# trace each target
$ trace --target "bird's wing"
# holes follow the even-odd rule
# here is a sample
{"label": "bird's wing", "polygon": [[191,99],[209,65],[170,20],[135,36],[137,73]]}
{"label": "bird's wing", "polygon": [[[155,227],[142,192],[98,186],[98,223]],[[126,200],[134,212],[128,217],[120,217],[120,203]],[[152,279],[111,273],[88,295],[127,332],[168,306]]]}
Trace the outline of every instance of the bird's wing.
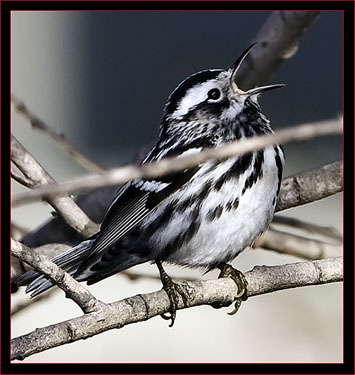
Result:
{"label": "bird's wing", "polygon": [[108,249],[140,222],[166,199],[192,178],[193,175],[198,171],[199,167],[193,168],[154,179],[143,179],[135,180],[123,186],[118,192],[107,212],[102,224],[100,231],[89,253],[78,270],[77,274],[81,272],[85,267],[89,263],[101,253]]}

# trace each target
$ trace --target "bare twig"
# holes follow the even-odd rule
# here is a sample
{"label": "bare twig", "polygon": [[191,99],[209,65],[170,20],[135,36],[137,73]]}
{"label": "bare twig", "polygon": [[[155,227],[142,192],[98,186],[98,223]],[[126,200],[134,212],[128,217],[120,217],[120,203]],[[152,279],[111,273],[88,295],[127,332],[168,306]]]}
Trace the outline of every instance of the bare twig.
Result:
{"label": "bare twig", "polygon": [[166,158],[160,161],[139,166],[127,166],[111,170],[100,176],[88,176],[65,183],[59,184],[54,184],[23,193],[14,194],[12,198],[12,205],[16,205],[26,203],[37,200],[46,195],[68,192],[75,192],[111,185],[121,184],[137,178],[154,178],[165,174],[190,168],[212,159],[222,159],[243,154],[252,151],[258,150],[276,144],[283,143],[298,142],[317,137],[333,134],[342,134],[342,119],[336,119],[313,124],[307,124],[281,130],[275,134],[266,135],[235,142],[213,149],[207,149],[199,153],[183,157],[175,158]]}
{"label": "bare twig", "polygon": [[[37,329],[30,333],[13,339],[11,343],[11,360],[17,359],[22,360],[31,355],[65,344],[90,337],[114,328],[121,328],[126,325],[137,322],[146,320],[169,311],[170,302],[164,290],[134,297],[105,305],[102,309],[76,318],[42,328]],[[284,289],[342,281],[342,257],[310,262],[304,262],[268,267],[256,267],[245,275],[248,285],[248,293],[249,297]],[[178,307],[182,309],[188,307],[212,304],[218,302],[227,305],[233,302],[238,291],[235,283],[230,278],[193,282],[178,282],[181,287],[189,297],[188,306],[184,306],[184,302],[180,297]]]}
{"label": "bare twig", "polygon": [[[72,247],[64,244],[52,243],[49,244],[44,245],[34,248],[29,248],[27,250],[35,253],[39,255],[43,255],[50,259],[51,259],[60,254]],[[11,257],[11,283],[15,283],[18,277],[32,268],[26,264],[21,262],[21,267],[16,266],[19,261],[17,258]],[[12,262],[14,258],[15,262]],[[13,236],[11,237],[16,240]],[[15,266],[16,268],[12,267]]]}
{"label": "bare twig", "polygon": [[11,101],[14,107],[15,111],[21,115],[31,124],[34,129],[39,130],[50,136],[67,154],[80,165],[89,171],[95,173],[102,174],[105,170],[84,156],[80,153],[65,139],[63,135],[58,133],[53,129],[47,125],[44,121],[40,119],[29,110],[23,101],[19,100],[14,94],[11,94]]}
{"label": "bare twig", "polygon": [[[142,278],[156,280],[161,280],[161,278],[157,275],[149,274],[145,274],[132,271],[128,270],[118,273],[120,274],[117,275],[122,275],[126,277],[130,280],[135,281]],[[181,280],[188,281],[195,281],[199,279],[190,277],[189,278],[183,277],[174,277],[174,280],[177,281],[183,281]]]}
{"label": "bare twig", "polygon": [[253,246],[255,248],[261,247],[262,248],[275,251],[283,254],[287,254],[307,259],[312,260],[336,257],[342,255],[342,246],[338,245],[334,245],[313,239],[307,238],[289,233],[278,231],[274,229],[270,229],[256,240]]}
{"label": "bare twig", "polygon": [[294,56],[298,49],[298,44],[300,39],[304,34],[320,13],[319,11],[274,11],[259,31],[253,41],[259,42],[250,52],[240,68],[237,81],[242,88],[249,88],[268,83],[282,62]]}
{"label": "bare twig", "polygon": [[[99,229],[98,225],[92,222],[88,217],[68,195],[57,196],[46,194],[45,195],[46,200],[55,208],[57,212],[61,214],[65,221],[73,228],[84,236],[87,237],[97,232]],[[24,175],[26,179],[32,181],[33,186],[42,186],[55,183],[54,179],[45,171],[27,150],[12,135],[11,140],[11,160]]]}
{"label": "bare twig", "polygon": [[32,251],[20,242],[11,239],[11,249],[12,255],[32,266],[32,267],[41,272],[55,282],[66,294],[70,298],[78,304],[83,311],[87,313],[90,312],[95,311],[102,307],[104,303],[96,299],[88,290],[63,270],[51,261],[45,256]]}
{"label": "bare twig", "polygon": [[27,178],[23,175],[20,175],[17,170],[15,170],[14,166],[11,162],[11,178],[12,178],[20,184],[28,188],[32,188],[31,189],[35,187],[35,185],[33,181]]}
{"label": "bare twig", "polygon": [[273,219],[273,224],[288,226],[306,231],[315,234],[323,235],[323,236],[337,240],[338,242],[342,242],[343,238],[342,234],[336,228],[327,226],[322,226],[295,218],[277,215],[275,215]]}
{"label": "bare twig", "polygon": [[342,191],[343,189],[343,166],[342,161],[338,161],[324,166],[320,168],[314,169],[283,179],[276,209],[276,211],[284,210],[293,207],[306,204],[324,198]]}
{"label": "bare twig", "polygon": [[[51,259],[58,255],[63,253],[72,246],[56,243],[51,243],[34,248],[27,248],[29,251],[37,254],[46,256],[46,258]],[[20,276],[31,269],[31,267],[24,264],[14,257],[11,257],[11,283],[15,283],[19,276]],[[142,278],[160,280],[160,277],[157,275],[144,274],[128,270],[124,270],[118,274],[125,276],[131,280],[136,280]],[[194,278],[174,278],[177,280],[187,280],[194,281]],[[30,300],[33,301],[38,300],[36,299],[38,298]]]}

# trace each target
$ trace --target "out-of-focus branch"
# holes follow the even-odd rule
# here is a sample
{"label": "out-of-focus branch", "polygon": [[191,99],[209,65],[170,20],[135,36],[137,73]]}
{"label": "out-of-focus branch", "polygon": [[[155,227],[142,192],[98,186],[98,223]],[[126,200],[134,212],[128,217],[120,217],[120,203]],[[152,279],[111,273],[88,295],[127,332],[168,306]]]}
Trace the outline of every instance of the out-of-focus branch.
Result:
{"label": "out-of-focus branch", "polygon": [[20,242],[11,239],[11,251],[12,255],[25,262],[48,277],[56,283],[66,294],[70,298],[79,305],[83,312],[87,313],[95,311],[103,307],[105,304],[94,297],[89,291],[62,269],[51,261],[45,256],[32,251]]}
{"label": "out-of-focus branch", "polygon": [[14,206],[22,203],[26,203],[37,200],[46,195],[70,192],[77,192],[81,190],[94,189],[100,187],[111,185],[120,184],[139,178],[154,178],[165,174],[190,168],[212,159],[221,159],[236,156],[277,144],[303,141],[312,138],[333,134],[342,134],[342,119],[323,121],[319,123],[307,124],[281,130],[277,133],[255,137],[240,141],[235,142],[216,148],[207,149],[199,153],[183,157],[175,158],[166,158],[157,162],[145,164],[138,166],[133,165],[115,169],[108,171],[101,176],[88,176],[65,183],[59,184],[54,184],[23,193],[14,194],[12,198],[12,203]]}
{"label": "out-of-focus branch", "polygon": [[16,112],[21,115],[31,124],[34,129],[39,130],[43,132],[49,136],[75,161],[80,165],[89,171],[100,174],[104,173],[105,170],[84,156],[80,153],[65,139],[63,135],[58,133],[35,115],[28,109],[24,102],[20,100],[13,94],[11,94],[11,101]]}
{"label": "out-of-focus branch", "polygon": [[342,234],[336,228],[327,226],[322,226],[295,218],[277,215],[275,215],[273,219],[272,224],[282,225],[303,230],[314,234],[318,234],[330,238],[337,240],[338,242],[342,242],[343,238]]}
{"label": "out-of-focus branch", "polygon": [[[87,237],[95,233],[99,230],[99,226],[91,221],[87,216],[67,194],[61,195],[55,195],[45,194],[43,197],[50,203],[69,225],[84,236]],[[45,171],[33,157],[20,143],[13,135],[11,138],[11,159],[18,169],[22,172],[26,179],[32,181],[33,186],[37,187],[55,183],[54,179]]]}
{"label": "out-of-focus branch", "polygon": [[272,77],[282,63],[293,56],[297,52],[299,41],[320,13],[319,11],[274,11],[259,31],[253,40],[259,43],[252,49],[240,68],[238,75],[238,85],[245,89],[269,83]]}
{"label": "out-of-focus branch", "polygon": [[[105,305],[102,309],[82,316],[43,328],[39,328],[28,334],[13,339],[11,343],[11,360],[17,359],[22,360],[30,355],[44,351],[54,347],[90,337],[108,330],[120,328],[126,325],[146,320],[168,312],[170,307],[170,301],[164,290],[128,298],[123,300]],[[303,262],[269,267],[265,266],[257,267],[245,274],[248,285],[247,293],[249,297],[284,289],[342,281],[343,277],[342,270],[342,257],[310,262]],[[178,309],[189,307],[217,303],[228,305],[233,302],[238,291],[235,283],[230,278],[193,282],[179,282],[180,286],[189,297],[188,306],[184,306],[184,301],[179,297]]]}
{"label": "out-of-focus branch", "polygon": [[28,188],[32,188],[31,189],[35,187],[35,185],[33,181],[27,178],[23,175],[19,174],[17,170],[15,169],[13,164],[11,162],[11,178],[12,178],[20,184]]}
{"label": "out-of-focus branch", "polygon": [[306,259],[313,260],[336,257],[342,254],[342,245],[334,245],[321,241],[300,236],[293,234],[280,231],[274,229],[270,229],[255,241],[253,247],[256,248],[260,247],[266,249],[275,251],[282,254],[288,254]]}
{"label": "out-of-focus branch", "polygon": [[306,204],[335,194],[343,190],[343,166],[342,161],[338,161],[324,166],[320,168],[314,169],[298,174],[283,179],[276,209],[276,211],[281,211],[293,207]]}

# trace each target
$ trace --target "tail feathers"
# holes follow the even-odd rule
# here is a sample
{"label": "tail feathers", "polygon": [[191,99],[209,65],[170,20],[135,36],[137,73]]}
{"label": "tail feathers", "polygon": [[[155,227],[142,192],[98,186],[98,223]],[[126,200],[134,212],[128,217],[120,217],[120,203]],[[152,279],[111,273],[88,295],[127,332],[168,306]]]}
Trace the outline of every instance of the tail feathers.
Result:
{"label": "tail feathers", "polygon": [[[90,239],[82,242],[78,245],[57,256],[52,259],[53,262],[64,270],[71,275],[74,275],[77,270],[82,262],[86,257],[90,251],[92,245],[96,238],[91,237]],[[27,285],[26,293],[32,292],[30,297],[35,297],[55,285],[51,280],[51,279],[37,271],[31,270],[26,273],[18,278],[17,285],[22,286]]]}

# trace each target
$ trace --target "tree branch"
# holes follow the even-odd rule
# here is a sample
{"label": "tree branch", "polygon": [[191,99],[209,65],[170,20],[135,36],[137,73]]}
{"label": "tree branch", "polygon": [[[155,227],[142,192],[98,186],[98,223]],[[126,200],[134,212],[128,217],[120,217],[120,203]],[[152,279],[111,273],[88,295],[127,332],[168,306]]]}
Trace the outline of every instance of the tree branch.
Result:
{"label": "tree branch", "polygon": [[[91,221],[87,216],[68,195],[61,196],[45,194],[45,199],[50,203],[69,225],[85,237],[88,237],[99,230],[99,226]],[[54,179],[45,171],[33,157],[16,139],[12,134],[11,139],[11,160],[24,175],[26,179],[32,181],[33,186],[47,186],[55,183]]]}
{"label": "tree branch", "polygon": [[313,23],[320,13],[319,11],[274,11],[259,31],[253,41],[259,42],[250,52],[240,68],[238,75],[238,85],[245,89],[269,83],[272,77],[282,63],[293,56],[297,51],[300,38],[304,35],[312,23]]}
{"label": "tree branch", "polygon": [[342,252],[342,245],[334,245],[321,241],[300,236],[293,234],[280,231],[274,229],[270,229],[254,242],[253,248],[261,247],[262,248],[275,251],[282,254],[287,254],[311,260],[328,258],[340,256]]}
{"label": "tree branch", "polygon": [[80,165],[89,171],[95,173],[102,174],[105,170],[84,156],[80,153],[65,139],[63,135],[58,133],[35,115],[28,109],[24,102],[19,100],[14,94],[11,94],[11,101],[14,107],[15,111],[24,117],[31,125],[34,129],[39,130],[43,132],[49,136],[75,161]]}
{"label": "tree branch", "polygon": [[20,184],[30,189],[35,188],[35,185],[33,181],[29,179],[24,176],[19,174],[18,171],[16,171],[13,164],[11,162],[11,178],[12,178]]}
{"label": "tree branch", "polygon": [[[27,357],[54,347],[90,337],[111,329],[121,328],[129,324],[146,320],[169,311],[170,303],[165,291],[160,291],[128,298],[123,300],[105,305],[100,310],[56,324],[37,329],[29,334],[14,338],[11,342],[11,360],[17,359],[22,360]],[[284,289],[342,281],[342,257],[330,259],[289,264],[278,266],[268,266],[254,267],[252,271],[244,273],[248,284],[248,297],[264,294]],[[219,302],[226,306],[233,302],[238,291],[235,283],[230,278],[193,282],[178,282],[189,297],[188,306],[184,306],[184,302],[179,298],[179,309],[202,305],[208,305]]]}
{"label": "tree branch", "polygon": [[[322,226],[295,218],[277,215],[275,215],[273,219],[272,224],[282,225],[303,230],[311,233],[316,234],[322,235],[329,238],[334,239],[342,244],[343,237],[342,233],[337,230],[336,228],[328,226]],[[341,168],[341,165],[338,166]]]}
{"label": "tree branch", "polygon": [[93,175],[78,179],[62,184],[53,184],[23,193],[14,194],[12,198],[12,206],[16,205],[31,202],[49,194],[59,194],[97,188],[110,185],[122,184],[138,178],[154,178],[159,176],[193,167],[212,159],[221,159],[238,156],[249,152],[259,150],[277,144],[303,141],[311,138],[334,134],[342,134],[342,119],[335,120],[324,121],[314,124],[306,124],[281,130],[277,133],[254,137],[244,140],[238,141],[216,148],[203,150],[199,153],[183,157],[173,158],[166,158],[157,162],[145,164],[138,166],[132,165],[114,169],[108,171],[101,176]]}
{"label": "tree branch", "polygon": [[[71,246],[63,244],[55,243],[46,244],[38,247],[33,248],[29,248],[23,244],[20,240],[19,243],[26,248],[31,252],[34,252],[40,255],[44,255],[46,258],[51,259],[60,254],[71,248]],[[20,261],[19,259],[12,256],[11,259],[11,290],[15,285],[18,277],[32,268],[26,264]],[[15,240],[17,239],[14,236],[11,237]]]}
{"label": "tree branch", "polygon": [[32,267],[41,272],[55,282],[66,294],[70,298],[79,305],[83,312],[88,313],[97,310],[105,304],[98,300],[82,285],[62,269],[51,261],[45,256],[32,251],[18,241],[11,239],[11,251],[12,255],[32,266]]}
{"label": "tree branch", "polygon": [[320,168],[314,169],[298,174],[283,179],[276,209],[276,212],[315,201],[343,191],[343,166],[342,161],[338,161],[324,166]]}

